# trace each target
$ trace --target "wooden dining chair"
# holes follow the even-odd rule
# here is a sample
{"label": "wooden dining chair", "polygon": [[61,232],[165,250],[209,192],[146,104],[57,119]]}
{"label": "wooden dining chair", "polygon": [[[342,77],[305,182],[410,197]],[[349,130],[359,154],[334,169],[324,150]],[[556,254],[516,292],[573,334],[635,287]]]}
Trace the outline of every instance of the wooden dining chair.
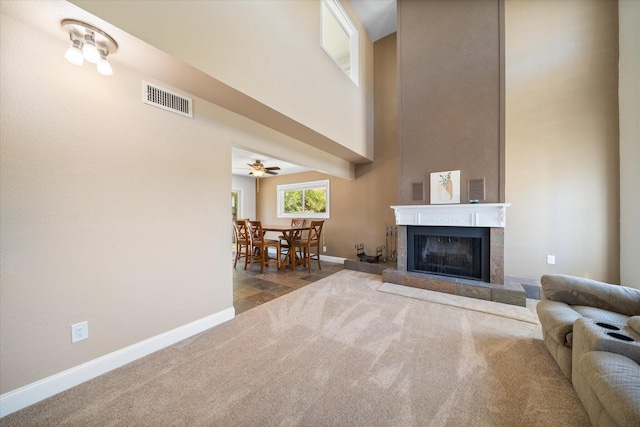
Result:
{"label": "wooden dining chair", "polygon": [[[298,240],[293,241],[292,250],[296,251],[297,249],[301,249],[302,258],[307,265],[309,273],[311,273],[311,259],[317,259],[319,269],[321,269],[320,256],[320,249],[321,235],[324,221],[311,221],[309,230],[306,239],[303,238]],[[292,270],[294,270],[296,265],[296,256],[291,256],[292,264]],[[315,248],[315,254],[311,253],[313,248]]]}
{"label": "wooden dining chair", "polygon": [[[281,245],[281,252],[284,257],[289,252],[290,248],[289,243],[283,234],[277,237],[279,238]],[[306,220],[302,218],[293,218],[290,223],[291,227],[304,227]],[[301,239],[302,235],[302,231],[295,231],[292,236],[290,240],[293,241]]]}
{"label": "wooden dining chair", "polygon": [[[261,221],[248,221],[249,233],[250,234],[252,251],[256,249],[259,253],[258,257],[260,261],[261,268],[259,272],[263,273],[265,264],[266,265],[273,261],[268,257],[268,247],[276,247],[276,256],[275,261],[278,269],[280,269],[280,264],[281,248],[279,240],[265,239],[261,224]],[[253,256],[251,259],[251,264],[253,264]]]}
{"label": "wooden dining chair", "polygon": [[234,220],[233,225],[235,245],[235,253],[234,268],[236,268],[238,259],[244,257],[245,259],[244,269],[246,270],[248,262],[251,256],[251,239],[247,222],[244,218],[239,220]]}

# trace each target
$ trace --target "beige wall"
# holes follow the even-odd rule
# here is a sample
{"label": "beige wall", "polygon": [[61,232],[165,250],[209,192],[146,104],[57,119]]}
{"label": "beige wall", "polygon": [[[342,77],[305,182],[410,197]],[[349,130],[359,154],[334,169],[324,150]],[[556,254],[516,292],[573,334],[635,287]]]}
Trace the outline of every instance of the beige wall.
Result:
{"label": "beige wall", "polygon": [[[543,273],[565,273],[613,282],[619,281],[619,186],[618,155],[618,25],[617,2],[594,0],[570,1],[510,1],[506,1],[506,197],[513,204],[508,210],[505,238],[505,274],[538,279]],[[556,265],[546,265],[546,255],[556,255]]]}
{"label": "beige wall", "polygon": [[[468,202],[467,179],[486,178],[486,202],[500,202],[504,198],[501,194],[501,173],[503,160],[501,156],[500,101],[501,54],[500,31],[500,0],[463,0],[457,1],[435,0],[424,1],[412,0],[398,0],[398,46],[400,96],[399,119],[400,165],[399,191],[400,204],[430,204],[430,173],[460,169],[460,194],[462,203]],[[425,201],[412,202],[412,184],[423,182],[425,187]]]}
{"label": "beige wall", "polygon": [[[273,126],[286,125],[280,131],[289,132],[286,117],[302,124],[314,132],[345,147],[364,161],[373,157],[373,102],[372,43],[347,2],[342,2],[359,30],[361,55],[360,70],[360,85],[356,86],[320,47],[320,4],[318,0],[296,1],[279,1],[263,0],[241,1],[132,1],[122,2],[73,0],[72,2],[141,39],[180,59],[283,115],[281,119],[261,116]],[[242,114],[253,114],[258,105],[247,105]]]}
{"label": "beige wall", "polygon": [[640,221],[640,157],[640,104],[640,42],[640,2],[633,0],[620,0],[619,5],[619,24],[620,54],[619,67],[620,129],[620,168],[621,214],[621,246],[620,279],[622,284],[640,288]]}
{"label": "beige wall", "polygon": [[396,223],[391,206],[397,203],[397,132],[396,35],[392,34],[374,43],[375,85],[375,109],[376,113],[375,136],[375,161],[369,164],[356,166],[356,180],[348,180],[332,177],[316,172],[279,176],[260,180],[260,190],[257,194],[258,218],[267,224],[289,223],[289,219],[277,219],[276,190],[277,185],[326,179],[330,179],[331,203],[331,218],[326,220],[323,234],[327,250],[326,255],[348,258],[355,258],[354,244],[363,243],[367,252],[375,252],[376,247],[385,244],[385,224],[390,226]]}
{"label": "beige wall", "polygon": [[[62,58],[69,43],[1,14],[1,25],[2,55],[0,78],[1,139],[0,268],[0,393],[5,393],[154,336],[232,307],[232,292],[228,245],[218,244],[231,240],[229,197],[231,187],[229,131],[212,120],[218,108],[194,99],[195,119],[189,119],[141,103],[141,80],[150,77],[119,65],[110,79],[98,74],[92,66],[74,67]],[[70,338],[70,324],[88,320],[89,339],[72,345]]]}

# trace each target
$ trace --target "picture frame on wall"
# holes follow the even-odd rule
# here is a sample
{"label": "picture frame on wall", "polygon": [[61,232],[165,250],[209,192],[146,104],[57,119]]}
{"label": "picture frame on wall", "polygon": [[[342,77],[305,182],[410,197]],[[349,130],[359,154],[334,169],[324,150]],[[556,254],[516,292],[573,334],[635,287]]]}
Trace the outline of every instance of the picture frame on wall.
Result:
{"label": "picture frame on wall", "polygon": [[460,204],[460,170],[454,170],[452,171],[435,172],[430,174],[430,204]]}

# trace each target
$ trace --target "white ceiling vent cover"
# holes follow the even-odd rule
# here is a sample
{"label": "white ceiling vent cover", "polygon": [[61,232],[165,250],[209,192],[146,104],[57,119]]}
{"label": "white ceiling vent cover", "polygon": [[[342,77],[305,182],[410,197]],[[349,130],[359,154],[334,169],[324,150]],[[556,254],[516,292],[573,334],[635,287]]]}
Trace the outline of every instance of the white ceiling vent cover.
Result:
{"label": "white ceiling vent cover", "polygon": [[150,105],[188,117],[193,118],[192,99],[183,96],[143,80],[143,102]]}

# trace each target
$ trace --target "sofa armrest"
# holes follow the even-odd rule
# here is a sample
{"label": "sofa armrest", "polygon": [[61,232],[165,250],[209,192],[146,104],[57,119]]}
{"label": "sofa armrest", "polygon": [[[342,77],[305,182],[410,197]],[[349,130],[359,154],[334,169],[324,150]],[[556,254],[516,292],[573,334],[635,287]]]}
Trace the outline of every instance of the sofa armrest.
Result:
{"label": "sofa armrest", "polygon": [[542,275],[541,280],[542,293],[544,299],[561,302],[571,305],[582,305],[600,308],[629,316],[640,315],[640,289],[636,289],[567,275]]}
{"label": "sofa armrest", "polygon": [[633,316],[628,319],[627,324],[635,333],[640,335],[640,315],[638,316]]}
{"label": "sofa armrest", "polygon": [[[597,325],[599,324],[591,319],[583,318],[576,320],[574,327],[574,343],[573,354],[575,363],[584,354],[591,351],[600,351],[618,354],[632,360],[637,364],[640,364],[640,344],[638,340],[640,336],[636,335],[631,329],[624,328],[618,331],[614,331]],[[607,335],[611,333],[623,335],[632,338],[634,341],[626,341]]]}
{"label": "sofa armrest", "polygon": [[[632,360],[620,355],[598,351],[591,351],[583,355],[577,363],[579,373],[584,382],[581,387],[576,388],[578,395],[583,402],[594,425],[614,424],[620,426],[640,426],[640,366]],[[599,416],[600,411],[604,411],[610,419],[603,423],[603,418]],[[587,398],[592,393],[598,401]],[[574,378],[578,378],[578,372],[575,372]],[[591,391],[591,393],[585,393],[585,389]]]}
{"label": "sofa armrest", "polygon": [[540,322],[544,331],[555,341],[562,346],[571,347],[572,343],[571,335],[573,331],[574,322],[583,316],[571,308],[568,304],[559,301],[543,300],[537,304],[536,308]]}

